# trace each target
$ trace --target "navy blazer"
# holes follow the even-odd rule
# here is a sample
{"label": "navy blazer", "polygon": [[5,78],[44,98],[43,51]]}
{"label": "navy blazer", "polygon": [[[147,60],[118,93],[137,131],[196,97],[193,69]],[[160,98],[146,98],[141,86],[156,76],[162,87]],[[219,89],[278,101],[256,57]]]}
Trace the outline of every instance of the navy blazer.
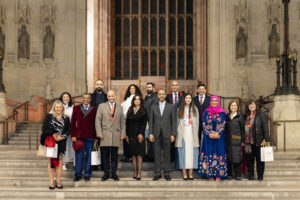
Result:
{"label": "navy blazer", "polygon": [[[178,90],[178,101],[176,107],[176,112],[177,110],[177,109],[179,106],[183,97],[184,93],[185,92],[179,92]],[[169,92],[169,94],[167,94],[166,101],[167,102],[173,105],[174,107],[173,100],[172,92]]]}
{"label": "navy blazer", "polygon": [[205,97],[204,101],[202,105],[200,105],[199,97],[198,95],[193,98],[194,103],[198,110],[199,114],[199,128],[202,129],[202,118],[204,110],[208,108],[210,104],[210,96],[205,95]]}

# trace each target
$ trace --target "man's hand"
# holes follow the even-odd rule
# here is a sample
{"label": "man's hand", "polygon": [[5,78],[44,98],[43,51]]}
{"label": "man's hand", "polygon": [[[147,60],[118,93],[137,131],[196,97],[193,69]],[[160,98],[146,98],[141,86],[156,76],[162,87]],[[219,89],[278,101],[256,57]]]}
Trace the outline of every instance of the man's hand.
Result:
{"label": "man's hand", "polygon": [[77,138],[76,137],[72,137],[72,142],[76,142],[77,140]]}
{"label": "man's hand", "polygon": [[127,135],[126,138],[125,138],[127,143],[129,144],[129,139]]}
{"label": "man's hand", "polygon": [[94,141],[94,143],[98,143],[99,139],[95,138]]}
{"label": "man's hand", "polygon": [[123,140],[125,139],[125,136],[121,136],[120,139]]}
{"label": "man's hand", "polygon": [[138,137],[137,138],[139,143],[142,143],[143,139],[143,135],[142,134],[138,134]]}
{"label": "man's hand", "polygon": [[175,141],[175,136],[171,135],[170,139],[171,141],[171,143]]}
{"label": "man's hand", "polygon": [[104,135],[98,135],[97,137],[101,139],[105,138],[102,136]]}
{"label": "man's hand", "polygon": [[154,141],[154,136],[152,135],[149,136],[149,140],[152,144]]}

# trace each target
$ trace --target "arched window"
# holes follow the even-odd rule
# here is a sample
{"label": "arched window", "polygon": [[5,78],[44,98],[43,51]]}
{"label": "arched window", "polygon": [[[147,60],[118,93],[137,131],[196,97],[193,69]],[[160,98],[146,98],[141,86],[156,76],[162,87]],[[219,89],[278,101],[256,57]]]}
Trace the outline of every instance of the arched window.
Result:
{"label": "arched window", "polygon": [[112,38],[114,38],[112,55],[115,60],[111,70],[113,79],[121,80],[124,79],[139,79],[139,76],[166,76],[170,79],[193,79],[194,77],[194,23],[194,0],[113,0],[114,12],[112,30]]}

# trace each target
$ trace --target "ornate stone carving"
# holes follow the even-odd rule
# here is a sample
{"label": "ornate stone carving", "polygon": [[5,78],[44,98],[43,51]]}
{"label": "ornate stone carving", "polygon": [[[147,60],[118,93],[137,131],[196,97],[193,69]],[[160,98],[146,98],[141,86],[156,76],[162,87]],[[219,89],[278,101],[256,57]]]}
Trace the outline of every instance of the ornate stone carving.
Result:
{"label": "ornate stone carving", "polygon": [[5,54],[5,35],[2,30],[2,28],[0,25],[0,57],[4,58]]}
{"label": "ornate stone carving", "polygon": [[0,3],[0,24],[4,25],[6,20],[6,11],[5,4],[4,6],[3,0],[1,0]]}
{"label": "ornate stone carving", "polygon": [[44,59],[48,58],[52,58],[53,60],[54,56],[54,50],[55,40],[54,35],[51,29],[50,25],[47,25],[45,29],[46,29],[46,31],[43,42],[43,57]]}
{"label": "ornate stone carving", "polygon": [[248,48],[247,43],[247,39],[248,37],[245,32],[243,27],[240,26],[239,29],[239,31],[236,38],[236,58],[245,58],[247,55]]}
{"label": "ornate stone carving", "polygon": [[56,17],[55,12],[56,10],[54,5],[53,2],[46,2],[48,3],[44,3],[44,6],[43,4],[41,8],[42,22],[44,24],[54,24],[55,22]]}
{"label": "ornate stone carving", "polygon": [[277,32],[276,24],[273,24],[272,27],[271,34],[270,32],[269,39],[269,58],[271,58],[279,56],[280,52],[279,45],[280,38],[278,33]]}
{"label": "ornate stone carving", "polygon": [[18,59],[24,58],[27,59],[31,58],[30,57],[30,37],[27,31],[27,29],[25,25],[22,25],[20,29],[19,28],[18,45]]}
{"label": "ornate stone carving", "polygon": [[282,15],[280,0],[268,0],[267,5],[267,19],[269,24],[279,23],[281,21]]}
{"label": "ornate stone carving", "polygon": [[24,0],[18,0],[18,2],[16,8],[16,22],[19,24],[29,24],[30,22],[30,8],[27,0],[26,1]]}
{"label": "ornate stone carving", "polygon": [[249,14],[249,10],[247,0],[237,0],[237,3],[235,7],[235,11],[236,31],[236,59],[238,59],[243,58],[243,62],[240,64],[244,65],[248,56],[248,32]]}

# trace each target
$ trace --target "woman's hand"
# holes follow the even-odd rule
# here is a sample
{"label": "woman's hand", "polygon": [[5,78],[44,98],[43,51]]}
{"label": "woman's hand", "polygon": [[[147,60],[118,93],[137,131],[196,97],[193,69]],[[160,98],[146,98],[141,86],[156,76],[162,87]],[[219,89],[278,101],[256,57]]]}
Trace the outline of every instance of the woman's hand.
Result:
{"label": "woman's hand", "polygon": [[129,144],[129,139],[127,135],[126,138],[125,138],[127,143]]}
{"label": "woman's hand", "polygon": [[142,134],[138,134],[138,137],[137,138],[139,143],[142,143],[143,139],[143,135]]}

